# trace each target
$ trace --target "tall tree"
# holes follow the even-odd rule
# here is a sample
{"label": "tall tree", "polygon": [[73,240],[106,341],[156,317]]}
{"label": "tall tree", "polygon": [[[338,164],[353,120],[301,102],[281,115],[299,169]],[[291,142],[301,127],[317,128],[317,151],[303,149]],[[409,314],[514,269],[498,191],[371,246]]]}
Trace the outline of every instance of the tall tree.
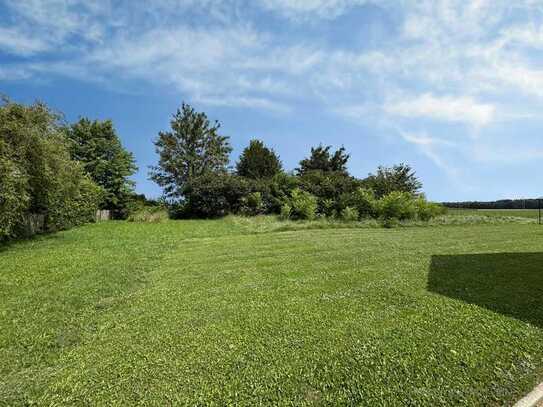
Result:
{"label": "tall tree", "polygon": [[189,105],[184,102],[174,115],[171,121],[171,131],[165,132],[160,132],[157,139],[154,143],[159,157],[159,164],[151,168],[150,178],[163,188],[166,196],[172,198],[182,198],[189,183],[197,177],[211,173],[225,173],[229,160],[229,155],[232,150],[227,137],[217,134],[221,124],[216,121],[212,126],[205,113],[196,111]]}
{"label": "tall tree", "polygon": [[409,165],[401,163],[392,167],[378,167],[376,174],[370,174],[364,181],[365,184],[373,190],[378,198],[386,195],[394,191],[407,192],[416,195],[422,187],[422,184],[416,175],[416,174]]}
{"label": "tall tree", "polygon": [[276,153],[271,149],[267,148],[261,140],[251,140],[249,146],[244,149],[236,166],[237,174],[247,178],[257,179],[270,178],[282,171],[282,165],[280,160]]}
{"label": "tall tree", "polygon": [[300,163],[300,167],[296,170],[300,176],[311,171],[334,172],[348,174],[346,165],[350,157],[346,152],[345,148],[342,147],[333,153],[330,152],[332,146],[324,146],[320,145],[317,147],[312,147],[310,157],[303,159]]}
{"label": "tall tree", "polygon": [[35,103],[28,106],[12,102],[5,97],[0,104],[0,241],[17,236],[24,236],[26,232],[25,219],[29,213],[43,215],[45,222],[45,229],[49,231],[68,228],[81,223],[93,220],[103,191],[89,178],[81,164],[71,159],[68,144],[61,123],[61,116],[42,103]]}
{"label": "tall tree", "polygon": [[85,170],[96,183],[103,188],[105,192],[101,206],[104,209],[110,209],[118,211],[124,211],[133,194],[134,182],[128,179],[137,169],[133,155],[123,147],[111,121],[92,121],[87,118],[82,118],[77,122],[71,125],[66,133],[71,141],[70,150],[72,158],[82,163]]}

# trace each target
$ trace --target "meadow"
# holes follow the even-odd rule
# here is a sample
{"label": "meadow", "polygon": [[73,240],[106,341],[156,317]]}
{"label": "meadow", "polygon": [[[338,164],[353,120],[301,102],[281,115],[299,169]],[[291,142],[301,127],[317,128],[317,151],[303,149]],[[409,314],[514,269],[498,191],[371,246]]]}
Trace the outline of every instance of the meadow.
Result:
{"label": "meadow", "polygon": [[487,216],[498,217],[520,217],[534,219],[538,220],[539,212],[537,209],[448,209],[448,213],[452,215],[464,215],[462,216],[471,215]]}
{"label": "meadow", "polygon": [[543,379],[543,228],[532,222],[448,225],[440,221],[429,227],[384,228],[312,223],[279,222],[270,217],[245,218],[229,217],[218,220],[191,220],[148,223],[110,221],[0,246],[0,405],[315,405],[510,405]]}

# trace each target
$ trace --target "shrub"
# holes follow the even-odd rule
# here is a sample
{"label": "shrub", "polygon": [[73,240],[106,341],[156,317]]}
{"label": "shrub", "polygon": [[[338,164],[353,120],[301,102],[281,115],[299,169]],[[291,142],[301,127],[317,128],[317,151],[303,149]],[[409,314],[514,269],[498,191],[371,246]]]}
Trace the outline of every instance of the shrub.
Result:
{"label": "shrub", "polygon": [[256,192],[249,193],[247,196],[241,198],[241,213],[248,215],[255,215],[264,213],[265,209],[263,201],[261,192]]}
{"label": "shrub", "polygon": [[364,188],[359,187],[353,192],[349,194],[344,194],[341,199],[341,203],[340,204],[342,208],[351,207],[355,208],[358,212],[360,218],[368,218],[377,216],[377,202],[374,194],[372,190]]}
{"label": "shrub", "polygon": [[318,213],[324,215],[324,216],[332,218],[337,216],[336,203],[333,199],[322,199],[324,200],[319,200],[319,204]]}
{"label": "shrub", "polygon": [[311,220],[315,218],[317,209],[317,201],[316,197],[309,193],[298,188],[295,188],[291,193],[290,203],[292,211],[290,216],[295,219],[300,219]]}
{"label": "shrub", "polygon": [[[28,178],[20,170],[13,161],[0,155],[0,241],[4,240],[14,235],[16,227],[24,221],[24,215],[29,203],[30,197],[27,190]],[[2,142],[0,139],[0,152],[2,148]]]}
{"label": "shrub", "polygon": [[385,220],[393,219],[402,220],[414,219],[416,214],[416,207],[412,196],[410,193],[404,192],[394,191],[385,196],[378,201],[378,212],[380,217]]}
{"label": "shrub", "polygon": [[359,213],[357,209],[353,207],[345,207],[341,212],[341,218],[343,221],[350,222],[357,221],[359,218]]}
{"label": "shrub", "polygon": [[196,178],[192,180],[185,190],[186,202],[184,214],[190,217],[198,217],[209,218],[225,216],[230,213],[236,213],[240,212],[243,202],[242,198],[246,197],[250,193],[251,186],[248,180],[242,177],[228,174],[211,174],[211,173]]}
{"label": "shrub", "polygon": [[280,210],[279,218],[282,220],[287,220],[290,218],[292,209],[290,205],[288,203],[284,203],[281,207],[281,212]]}
{"label": "shrub", "polygon": [[17,232],[24,230],[24,223],[29,214],[43,215],[47,232],[67,228],[94,220],[96,210],[103,191],[87,177],[82,167],[78,162],[71,160],[65,135],[58,116],[43,104],[39,103],[27,106],[5,100],[0,109],[0,239],[22,236]]}
{"label": "shrub", "polygon": [[441,205],[427,201],[423,195],[420,195],[415,201],[415,206],[418,219],[424,221],[428,221],[433,218],[440,215],[444,215],[446,208]]}
{"label": "shrub", "polygon": [[279,173],[270,180],[268,181],[261,180],[257,182],[256,189],[263,193],[264,204],[268,213],[280,213],[284,202],[288,201],[291,193],[294,189],[299,187],[299,178],[293,175],[284,173]]}
{"label": "shrub", "polygon": [[[327,172],[316,170],[305,172],[300,178],[300,188],[310,193],[319,199],[319,201],[329,199],[337,201],[340,196],[344,194],[349,194],[356,190],[360,185],[360,181],[359,181],[343,172]],[[337,210],[342,208],[336,207]]]}

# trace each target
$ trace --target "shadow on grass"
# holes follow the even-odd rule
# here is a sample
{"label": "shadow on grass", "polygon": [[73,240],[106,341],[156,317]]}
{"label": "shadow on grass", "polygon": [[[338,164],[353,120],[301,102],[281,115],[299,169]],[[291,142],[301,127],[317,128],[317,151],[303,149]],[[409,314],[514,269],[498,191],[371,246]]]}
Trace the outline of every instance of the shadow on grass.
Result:
{"label": "shadow on grass", "polygon": [[428,290],[448,297],[461,300],[532,324],[543,329],[543,253],[497,253],[495,254],[438,255],[432,257],[428,280]]}
{"label": "shadow on grass", "polygon": [[60,239],[59,232],[52,232],[50,233],[37,234],[30,237],[23,237],[11,240],[5,241],[0,241],[0,253],[21,245],[53,240]]}

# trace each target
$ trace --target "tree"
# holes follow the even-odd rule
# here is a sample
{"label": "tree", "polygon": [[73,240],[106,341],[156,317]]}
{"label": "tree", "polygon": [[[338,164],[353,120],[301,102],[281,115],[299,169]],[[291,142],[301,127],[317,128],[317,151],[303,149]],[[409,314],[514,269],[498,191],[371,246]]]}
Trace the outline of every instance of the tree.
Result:
{"label": "tree", "polygon": [[177,199],[184,197],[186,188],[194,178],[213,173],[225,173],[229,159],[229,155],[232,150],[227,137],[217,134],[221,124],[216,121],[212,126],[205,113],[196,112],[192,107],[184,102],[174,115],[171,121],[171,131],[165,132],[160,132],[157,139],[154,143],[159,157],[158,165],[151,168],[150,178],[163,188],[167,197]]}
{"label": "tree", "polygon": [[367,187],[371,188],[375,193],[378,199],[395,191],[400,192],[405,192],[416,196],[422,187],[422,184],[416,176],[416,174],[409,165],[401,163],[390,168],[379,166],[376,174],[370,174],[364,181]]}
{"label": "tree", "polygon": [[50,110],[46,105],[39,103],[27,106],[4,99],[0,107],[0,240],[25,235],[24,225],[28,214],[38,214],[44,217],[46,230],[50,231],[68,228],[94,219],[102,191],[86,174],[81,164],[71,159],[66,138],[60,123],[60,115]]}
{"label": "tree", "polygon": [[282,171],[282,164],[275,152],[271,149],[267,148],[261,140],[251,140],[249,146],[244,149],[236,166],[237,174],[244,177],[254,179],[266,179],[271,178]]}
{"label": "tree", "polygon": [[344,173],[342,174],[348,175],[346,165],[350,157],[346,152],[345,148],[343,146],[332,154],[330,153],[331,146],[325,146],[320,145],[315,148],[311,148],[311,156],[300,161],[300,166],[297,170],[299,175],[303,175],[308,172],[312,171],[333,172]]}
{"label": "tree", "polygon": [[70,141],[70,151],[72,159],[81,162],[85,170],[94,182],[103,188],[104,192],[101,208],[113,210],[119,212],[125,212],[134,192],[134,182],[127,178],[134,174],[137,169],[133,155],[123,147],[111,121],[92,121],[87,118],[82,118],[77,122],[71,125],[67,130],[67,136]]}

